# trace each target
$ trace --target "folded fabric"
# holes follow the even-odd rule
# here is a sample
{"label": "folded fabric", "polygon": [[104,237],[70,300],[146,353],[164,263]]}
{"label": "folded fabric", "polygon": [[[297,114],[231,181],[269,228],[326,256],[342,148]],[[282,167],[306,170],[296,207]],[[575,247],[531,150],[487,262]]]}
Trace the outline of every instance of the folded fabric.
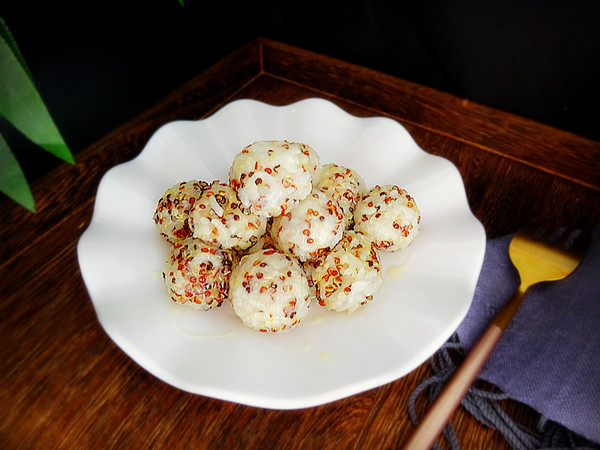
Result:
{"label": "folded fabric", "polygon": [[[485,365],[479,377],[497,386],[514,399],[530,406],[547,418],[590,440],[600,443],[600,225],[594,228],[591,245],[576,271],[565,280],[533,286],[526,295],[522,304]],[[466,317],[457,330],[458,337],[467,349],[473,345],[502,306],[510,297],[519,284],[519,277],[509,258],[508,248],[512,235],[488,241],[485,257],[471,308]]]}

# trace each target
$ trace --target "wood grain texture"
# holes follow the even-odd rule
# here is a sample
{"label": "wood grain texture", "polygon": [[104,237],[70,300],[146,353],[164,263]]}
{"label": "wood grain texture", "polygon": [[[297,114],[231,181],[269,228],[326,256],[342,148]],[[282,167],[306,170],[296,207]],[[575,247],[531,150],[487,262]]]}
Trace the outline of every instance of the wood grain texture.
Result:
{"label": "wood grain texture", "polygon": [[[531,165],[538,169],[570,179],[597,190],[600,167],[600,144],[569,133],[560,131],[535,122],[490,108],[423,86],[389,76],[349,64],[333,61],[320,55],[306,52],[301,62],[288,53],[285,46],[274,44],[263,46],[264,68],[273,74],[354,102],[361,105],[368,105],[371,110],[382,115],[389,115],[404,123],[409,123],[471,144],[487,151]],[[357,78],[348,74],[360,74],[360,82],[356,84]]]}
{"label": "wood grain texture", "polygon": [[[77,155],[75,166],[63,165],[33,185],[39,212],[34,215],[7,201],[0,206],[0,255],[0,334],[1,388],[0,447],[5,448],[318,448],[398,448],[414,429],[407,414],[408,396],[429,373],[427,363],[393,383],[329,404],[297,411],[277,411],[248,407],[183,392],[163,383],[131,361],[106,335],[99,324],[79,272],[76,250],[78,240],[90,221],[98,183],[108,168],[136,157],[156,129],[171,120],[205,118],[230,101],[249,97],[273,104],[284,104],[310,97],[323,97],[358,116],[384,115],[402,122],[423,149],[451,160],[462,174],[471,208],[484,225],[490,238],[516,230],[525,219],[546,212],[562,220],[600,221],[600,185],[598,165],[598,143],[346,63],[265,40],[257,40],[240,49],[151,108]],[[502,437],[459,410],[453,421],[464,448],[508,448]],[[507,402],[508,413],[528,424],[536,423],[536,413],[514,402]]]}

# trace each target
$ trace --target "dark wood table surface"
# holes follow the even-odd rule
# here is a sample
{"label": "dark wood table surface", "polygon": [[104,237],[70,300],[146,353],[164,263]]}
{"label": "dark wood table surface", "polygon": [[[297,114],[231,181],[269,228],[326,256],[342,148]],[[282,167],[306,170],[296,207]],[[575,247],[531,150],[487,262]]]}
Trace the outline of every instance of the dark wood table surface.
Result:
{"label": "dark wood table surface", "polygon": [[[79,271],[76,250],[78,239],[89,224],[99,181],[109,168],[134,158],[160,126],[176,119],[202,119],[234,99],[251,98],[278,106],[309,97],[324,97],[356,116],[388,116],[402,123],[425,151],[450,159],[462,174],[471,208],[484,225],[489,239],[514,231],[528,218],[544,213],[563,221],[582,220],[600,222],[600,143],[377,72],[261,38],[246,45],[194,79],[156,105],[76,155],[76,166],[63,164],[33,185],[38,211],[35,215],[7,200],[1,206],[0,345],[0,447],[5,448],[315,448],[400,448],[413,429],[407,410],[409,394],[431,373],[427,363],[395,382],[329,404],[301,410],[279,411],[249,407],[183,392],[159,380],[132,361],[109,339],[99,324]],[[500,434],[479,424],[460,408],[452,421],[463,448],[508,448]],[[536,412],[514,402],[505,402],[508,413],[528,426],[537,422]]]}

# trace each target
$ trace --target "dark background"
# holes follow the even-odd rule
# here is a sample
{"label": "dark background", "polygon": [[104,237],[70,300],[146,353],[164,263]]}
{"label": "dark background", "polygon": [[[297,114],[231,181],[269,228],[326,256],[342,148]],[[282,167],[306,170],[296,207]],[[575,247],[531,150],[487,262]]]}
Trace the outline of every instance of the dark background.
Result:
{"label": "dark background", "polygon": [[[264,0],[236,2],[185,0],[184,8],[176,0],[79,2],[70,5],[60,1],[32,2],[17,0],[0,7],[0,11],[19,46],[41,94],[74,155],[242,45],[261,35],[374,69],[600,141],[599,87],[600,73],[600,1],[596,0],[418,1],[314,1],[291,2]],[[0,128],[31,182],[58,163],[55,158],[36,148],[1,120]]]}

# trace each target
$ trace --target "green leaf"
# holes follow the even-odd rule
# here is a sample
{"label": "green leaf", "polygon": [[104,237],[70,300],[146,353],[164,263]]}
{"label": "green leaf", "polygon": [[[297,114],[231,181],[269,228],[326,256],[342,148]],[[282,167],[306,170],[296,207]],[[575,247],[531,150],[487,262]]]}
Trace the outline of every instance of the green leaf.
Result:
{"label": "green leaf", "polygon": [[29,210],[35,213],[35,202],[28,183],[20,166],[2,135],[0,135],[0,166],[3,170],[0,170],[0,191]]}
{"label": "green leaf", "polygon": [[30,79],[33,80],[33,78],[29,69],[12,34],[6,25],[5,21],[0,17],[0,37],[5,40],[10,49],[18,60]]}
{"label": "green leaf", "polygon": [[22,57],[4,21],[0,21],[0,113],[17,129],[33,142],[54,155],[70,163],[74,164],[73,156],[53,121],[29,74]]}

